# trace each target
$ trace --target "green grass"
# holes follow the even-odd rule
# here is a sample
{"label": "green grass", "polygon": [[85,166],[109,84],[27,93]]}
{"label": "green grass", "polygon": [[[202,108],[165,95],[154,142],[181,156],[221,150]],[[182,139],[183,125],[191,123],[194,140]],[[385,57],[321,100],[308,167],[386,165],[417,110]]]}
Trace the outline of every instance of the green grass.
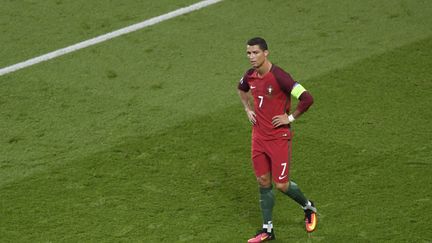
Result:
{"label": "green grass", "polygon": [[[302,211],[291,201],[278,192],[274,218],[278,242],[429,242],[432,236],[423,215],[431,210],[431,111],[432,21],[431,4],[426,1],[312,1],[307,3],[277,0],[265,1],[225,1],[216,5],[86,49],[0,77],[0,240],[7,242],[118,242],[244,242],[260,224],[257,187],[250,164],[250,129],[236,93],[236,82],[248,66],[244,56],[244,41],[252,36],[262,35],[269,41],[272,60],[293,73],[314,94],[315,104],[302,118],[296,121],[292,175],[306,194],[316,201],[321,214],[319,228],[309,240],[302,227]],[[1,35],[0,44],[12,49],[2,50],[2,65],[8,65],[186,5],[193,1],[165,1],[139,9],[141,3],[130,1],[118,8],[110,2],[100,6],[107,10],[91,16],[79,7],[91,8],[83,2],[46,1],[29,5],[52,9],[63,6],[68,12],[62,20],[71,30],[40,24],[45,21],[52,23],[59,12],[43,13],[40,7],[34,8],[33,15],[44,16],[39,24],[24,17],[16,2],[8,1],[2,11],[16,12],[16,27],[0,18],[1,26],[8,26],[8,35]],[[23,25],[38,32],[26,31],[33,44],[16,40]],[[82,20],[95,24],[78,36]],[[262,21],[256,16],[257,10],[268,16]],[[123,16],[124,22],[114,16]]]}
{"label": "green grass", "polygon": [[87,2],[83,1],[50,0],[38,1],[22,1],[4,0],[0,9],[0,44],[2,42],[0,66],[6,66],[74,44],[97,36],[144,20],[194,3],[194,0],[181,0],[135,1],[131,0],[113,1],[104,0]]}

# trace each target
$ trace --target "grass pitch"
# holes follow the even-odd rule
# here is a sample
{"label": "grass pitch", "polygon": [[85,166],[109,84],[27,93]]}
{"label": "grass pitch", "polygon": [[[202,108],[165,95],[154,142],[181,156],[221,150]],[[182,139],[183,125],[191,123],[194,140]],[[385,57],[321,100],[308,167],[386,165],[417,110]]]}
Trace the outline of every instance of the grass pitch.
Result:
{"label": "grass pitch", "polygon": [[[270,1],[226,1],[210,7],[86,49],[0,77],[0,242],[82,242],[245,242],[260,224],[257,187],[249,161],[250,128],[235,91],[238,79],[248,67],[244,52],[244,43],[248,38],[259,35],[268,40],[273,61],[290,72],[314,95],[315,104],[294,126],[295,131],[292,176],[306,194],[316,202],[321,214],[318,229],[309,240],[302,226],[302,212],[294,202],[277,192],[274,220],[278,242],[429,242],[432,236],[424,218],[431,209],[431,116],[432,16],[432,5],[426,1],[320,1],[300,2],[274,0]],[[128,1],[121,6],[82,2],[49,1],[28,3],[10,1],[0,10],[16,16],[14,23],[0,16],[3,33],[0,38],[3,67],[189,4],[194,1],[167,1],[157,3]],[[21,12],[28,8],[38,21],[32,21]],[[67,30],[49,24],[57,21],[67,24]],[[106,9],[90,15],[89,10]],[[21,26],[37,31],[22,31]]]}

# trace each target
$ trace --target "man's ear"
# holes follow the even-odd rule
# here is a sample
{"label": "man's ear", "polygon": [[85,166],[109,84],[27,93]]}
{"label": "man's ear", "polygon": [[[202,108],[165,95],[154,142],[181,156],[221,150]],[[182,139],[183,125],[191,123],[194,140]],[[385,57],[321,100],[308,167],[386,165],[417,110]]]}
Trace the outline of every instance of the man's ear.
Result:
{"label": "man's ear", "polygon": [[267,50],[266,51],[265,49],[264,54],[266,58],[269,54],[269,51]]}

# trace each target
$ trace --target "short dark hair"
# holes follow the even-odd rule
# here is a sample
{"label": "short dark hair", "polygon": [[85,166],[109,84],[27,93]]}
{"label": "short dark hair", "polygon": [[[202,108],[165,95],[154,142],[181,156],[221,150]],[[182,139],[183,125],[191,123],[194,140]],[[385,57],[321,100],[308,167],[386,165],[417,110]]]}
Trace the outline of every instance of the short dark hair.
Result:
{"label": "short dark hair", "polygon": [[268,47],[266,42],[263,38],[259,37],[255,37],[253,38],[249,40],[248,39],[247,45],[251,46],[256,45],[258,45],[259,46],[261,50],[266,51],[264,50],[268,50]]}

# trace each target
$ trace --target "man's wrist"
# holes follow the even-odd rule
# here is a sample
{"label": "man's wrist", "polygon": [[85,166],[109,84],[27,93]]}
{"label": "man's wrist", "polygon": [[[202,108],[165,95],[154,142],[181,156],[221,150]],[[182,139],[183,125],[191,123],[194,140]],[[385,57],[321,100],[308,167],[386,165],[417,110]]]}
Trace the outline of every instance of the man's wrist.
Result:
{"label": "man's wrist", "polygon": [[288,117],[288,118],[289,123],[293,123],[291,122],[295,121],[295,119],[293,115],[291,113]]}

